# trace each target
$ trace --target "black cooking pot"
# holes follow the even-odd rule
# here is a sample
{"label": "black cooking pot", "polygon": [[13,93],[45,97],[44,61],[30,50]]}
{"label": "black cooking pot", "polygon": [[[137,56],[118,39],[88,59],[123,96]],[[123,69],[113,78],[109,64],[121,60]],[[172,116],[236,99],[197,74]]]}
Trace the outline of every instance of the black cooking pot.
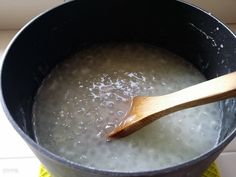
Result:
{"label": "black cooking pot", "polygon": [[36,92],[42,81],[56,64],[57,64],[79,48],[80,49],[95,43],[114,42],[139,42],[146,43],[165,48],[185,58],[192,63],[209,79],[236,70],[236,37],[229,29],[218,20],[208,13],[198,8],[179,1],[170,0],[166,1],[148,0],[81,0],[66,3],[39,16],[26,25],[16,36],[8,47],[5,54],[1,71],[1,101],[6,115],[16,130],[28,144],[32,150],[46,167],[55,177],[100,176],[146,176],[169,177],[198,177],[220,153],[224,148],[234,137],[236,133],[236,99],[230,99],[219,103],[223,118],[221,134],[217,147],[194,159],[183,164],[160,170],[136,173],[115,173],[86,168],[80,165],[62,158],[50,152],[36,143],[32,126],[32,106]]}

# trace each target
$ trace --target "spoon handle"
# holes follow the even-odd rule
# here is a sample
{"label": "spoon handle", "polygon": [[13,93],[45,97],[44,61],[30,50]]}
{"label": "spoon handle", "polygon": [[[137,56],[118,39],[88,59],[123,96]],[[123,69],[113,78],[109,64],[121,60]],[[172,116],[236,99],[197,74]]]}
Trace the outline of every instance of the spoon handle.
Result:
{"label": "spoon handle", "polygon": [[149,123],[165,115],[184,109],[205,104],[217,101],[236,96],[236,72],[228,74],[206,81],[186,88],[166,95],[150,97],[135,97],[133,102],[134,104],[130,112],[130,115],[136,115],[136,120],[146,119],[145,120],[146,123]]}
{"label": "spoon handle", "polygon": [[228,74],[206,81],[193,86],[188,87],[179,91],[172,93],[167,96],[171,98],[172,105],[175,106],[175,111],[179,110],[209,103],[221,100],[235,96],[236,96],[236,72],[235,72]]}

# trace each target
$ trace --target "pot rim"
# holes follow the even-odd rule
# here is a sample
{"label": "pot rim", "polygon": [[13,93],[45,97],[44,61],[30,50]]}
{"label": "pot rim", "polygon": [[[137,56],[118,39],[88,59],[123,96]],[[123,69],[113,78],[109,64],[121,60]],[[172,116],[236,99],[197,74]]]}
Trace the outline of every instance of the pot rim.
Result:
{"label": "pot rim", "polygon": [[[1,78],[0,87],[0,101],[5,115],[11,124],[24,140],[38,152],[49,159],[55,161],[64,165],[67,167],[72,168],[90,173],[101,175],[122,176],[139,176],[157,174],[162,174],[179,170],[189,167],[205,159],[210,155],[216,153],[220,149],[225,147],[236,135],[236,128],[222,141],[213,148],[198,156],[194,158],[183,163],[178,164],[170,167],[157,170],[146,171],[134,172],[117,172],[106,170],[100,170],[92,168],[86,167],[80,164],[63,158],[51,152],[34,141],[25,133],[23,131],[14,120],[9,111],[6,105],[3,94],[2,87],[2,72],[4,63],[10,49],[15,40],[20,36],[23,31],[28,28],[36,21],[46,14],[50,13],[50,12],[63,7],[68,4],[75,3],[77,0],[73,0],[59,5],[40,14],[35,17],[27,23],[24,27],[20,29],[10,42],[7,47],[3,54],[2,59],[0,62],[0,80]],[[225,25],[217,18],[210,13],[190,3],[184,2],[180,0],[175,0],[178,2],[191,7],[195,10],[197,10],[210,16],[219,23],[219,24],[230,32],[236,40],[236,35]]]}

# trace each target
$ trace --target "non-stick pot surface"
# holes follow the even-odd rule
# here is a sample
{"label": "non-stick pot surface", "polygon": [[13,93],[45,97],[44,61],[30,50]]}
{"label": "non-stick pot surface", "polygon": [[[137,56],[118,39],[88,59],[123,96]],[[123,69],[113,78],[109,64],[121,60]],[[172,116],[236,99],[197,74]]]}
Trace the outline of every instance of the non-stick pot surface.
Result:
{"label": "non-stick pot surface", "polygon": [[92,0],[81,0],[68,2],[41,15],[33,20],[20,31],[9,46],[5,54],[1,72],[1,99],[6,115],[17,131],[28,144],[38,157],[51,173],[58,177],[95,176],[139,176],[184,177],[198,177],[218,155],[228,143],[232,140],[236,133],[236,118],[235,99],[220,102],[223,120],[220,141],[217,147],[199,157],[188,162],[180,165],[161,170],[147,172],[133,173],[120,173],[101,171],[93,169],[89,169],[57,156],[35,143],[32,125],[32,105],[36,92],[42,81],[52,68],[76,50],[81,49],[89,45],[97,43],[116,42],[140,42],[162,47],[174,52],[190,61],[209,79],[236,70],[236,39],[233,33],[220,22],[209,14],[197,8],[179,1],[156,1],[152,0],[148,1],[142,0],[138,1],[130,0],[115,0],[111,1],[107,0],[96,1]]}

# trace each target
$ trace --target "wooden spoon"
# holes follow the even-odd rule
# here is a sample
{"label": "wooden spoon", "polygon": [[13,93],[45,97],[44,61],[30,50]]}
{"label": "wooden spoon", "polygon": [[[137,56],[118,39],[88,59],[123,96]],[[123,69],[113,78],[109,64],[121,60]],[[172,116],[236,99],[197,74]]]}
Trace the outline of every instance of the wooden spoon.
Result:
{"label": "wooden spoon", "polygon": [[213,102],[236,96],[236,72],[224,75],[211,80],[206,81],[193,86],[188,87],[179,91],[165,95],[152,97],[140,96],[134,97],[130,110],[130,111],[126,116],[123,122],[120,123],[108,136],[109,139],[117,138],[126,136],[136,131],[150,123],[168,114],[184,109]]}

